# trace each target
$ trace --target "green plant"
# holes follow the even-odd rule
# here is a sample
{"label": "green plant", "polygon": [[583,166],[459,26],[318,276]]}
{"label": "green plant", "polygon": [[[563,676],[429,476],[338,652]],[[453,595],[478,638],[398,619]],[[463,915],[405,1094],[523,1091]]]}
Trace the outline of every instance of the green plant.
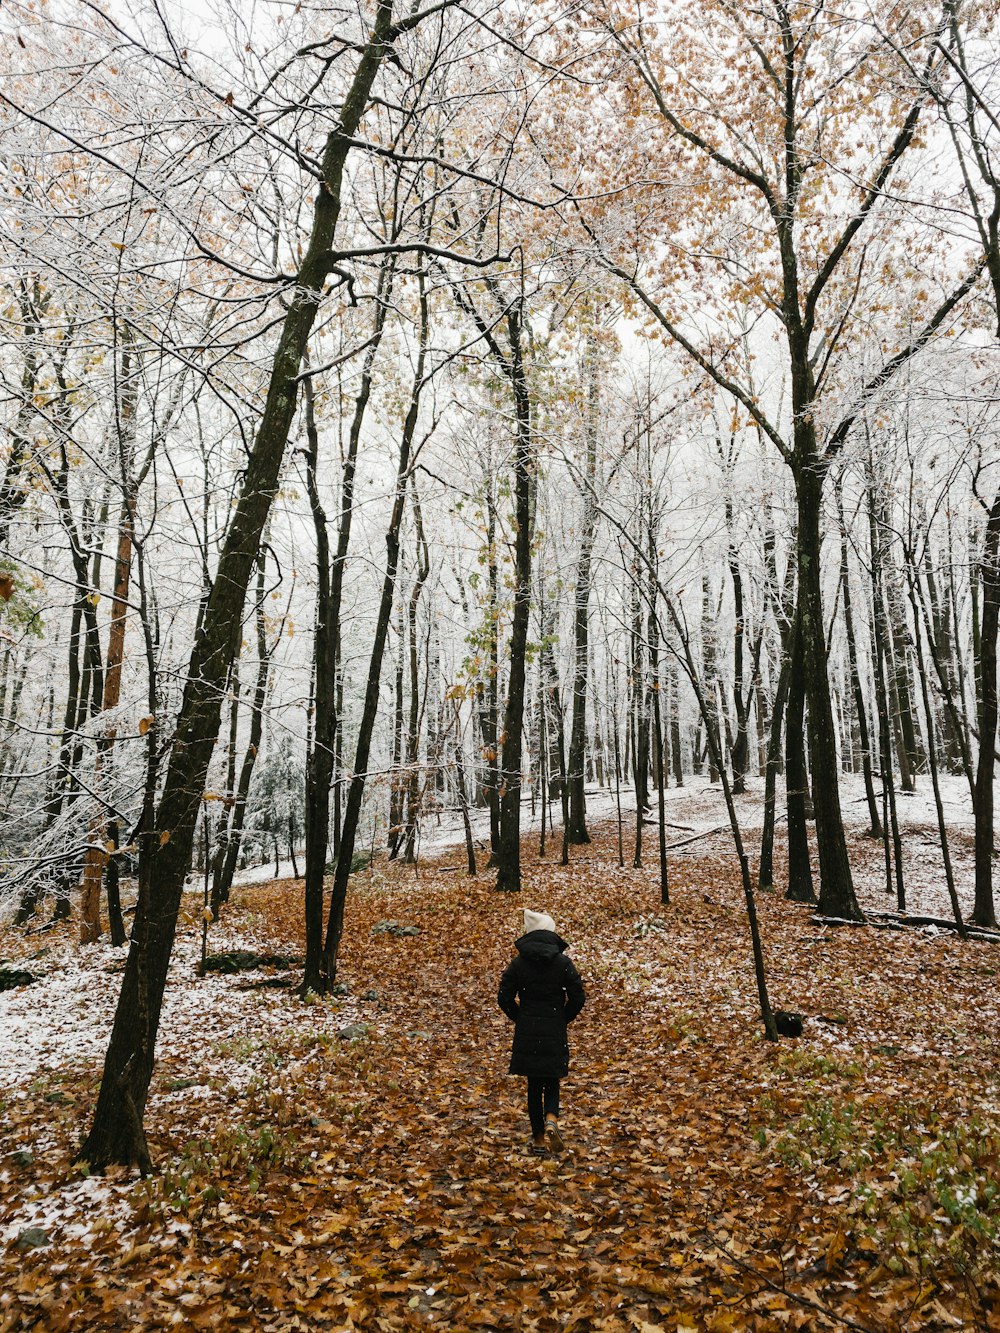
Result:
{"label": "green plant", "polygon": [[226,1196],[226,1185],[237,1184],[256,1194],[272,1169],[297,1165],[294,1134],[267,1121],[252,1125],[220,1126],[209,1138],[189,1142],[178,1159],[166,1165],[159,1176],[146,1178],[136,1186],[133,1197],[140,1219],[153,1220],[173,1211],[186,1215],[197,1214]]}
{"label": "green plant", "polygon": [[[854,1216],[857,1234],[867,1237],[889,1271],[917,1273],[944,1260],[957,1271],[973,1276],[991,1265],[1000,1236],[1000,1183],[996,1167],[1000,1159],[1000,1125],[979,1120],[949,1120],[933,1107],[899,1100],[862,1099],[827,1088],[805,1097],[765,1095],[757,1103],[757,1123],[750,1128],[756,1144],[793,1170],[816,1177],[828,1191],[834,1185],[850,1195],[844,1213]],[[796,1052],[800,1076],[806,1067],[832,1077],[857,1076],[855,1065]],[[792,1055],[784,1063],[795,1068]]]}

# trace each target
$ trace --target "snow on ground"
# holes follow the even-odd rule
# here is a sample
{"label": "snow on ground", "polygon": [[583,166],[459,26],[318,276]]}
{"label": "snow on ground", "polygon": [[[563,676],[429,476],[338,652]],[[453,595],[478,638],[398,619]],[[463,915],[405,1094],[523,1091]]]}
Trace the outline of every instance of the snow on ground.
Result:
{"label": "snow on ground", "polygon": [[[933,788],[929,777],[919,777],[916,792],[895,794],[906,869],[907,910],[916,915],[952,916],[941,855]],[[664,794],[668,844],[672,855],[700,855],[733,846],[722,789],[698,776],[689,778],[684,788],[669,787]],[[944,775],[939,779],[957,890],[964,915],[971,914],[973,900],[972,805],[965,777]],[[867,804],[861,775],[844,775],[841,779],[841,801],[845,824],[857,853],[857,890],[862,906],[874,911],[895,907],[895,899],[888,900],[881,875],[872,876],[867,868],[880,844],[859,841],[868,827]],[[461,811],[448,809],[427,814],[420,825],[417,847],[418,855],[436,857],[450,849],[463,847],[465,835]],[[742,832],[746,834],[752,862],[755,857],[755,837],[763,826],[763,779],[751,778],[746,793],[735,799]],[[614,789],[586,786],[588,820],[595,824],[617,821],[618,803]],[[626,856],[631,859],[635,820],[634,796],[630,786],[621,788],[620,798]],[[489,811],[474,808],[470,813],[473,836],[479,851],[488,844]],[[539,834],[541,824],[541,803],[522,800],[522,832]],[[239,872],[237,883],[250,884],[274,879],[274,862]],[[557,844],[562,832],[560,802],[551,802],[545,822]],[[656,847],[656,791],[643,833],[647,850]],[[292,861],[283,861],[277,878],[292,878]],[[778,818],[784,815],[783,784],[779,778]],[[995,788],[995,806],[1000,809],[1000,781]],[[716,830],[717,845],[705,836]],[[881,817],[881,786],[876,786]]]}
{"label": "snow on ground", "polygon": [[[33,1081],[82,1067],[97,1075],[116,1004],[124,955],[105,940],[85,950],[66,940],[41,947],[17,963],[45,976],[42,983],[0,994],[0,1096],[27,1099]],[[301,1007],[290,991],[246,989],[247,976],[211,973],[192,984],[200,953],[195,902],[178,937],[164,1001],[161,1054],[169,1055],[173,1038],[197,1033],[202,1050],[228,1051],[220,1079],[233,1093],[242,1090],[254,1074],[253,1045],[301,1022]],[[930,780],[921,778],[916,794],[897,796],[903,838],[908,908],[913,913],[946,917],[951,915],[943,872]],[[683,788],[670,787],[664,794],[672,857],[712,855],[727,859],[732,846],[721,789],[695,777]],[[881,845],[866,839],[867,811],[861,779],[849,776],[842,780],[842,801],[856,869],[856,885],[862,905],[870,910],[896,907],[894,898],[887,897],[881,875]],[[968,788],[963,779],[941,779],[956,880],[963,912],[971,913],[973,889],[972,816]],[[439,856],[465,842],[460,811],[444,811],[426,817],[418,846],[421,855]],[[238,949],[268,951],[274,947],[261,921],[259,934],[250,923],[238,933],[222,924],[211,929],[210,952]],[[746,794],[737,799],[739,817],[751,851],[763,820],[763,783],[753,779]],[[616,820],[617,804],[614,791],[591,787],[586,792],[591,823]],[[635,813],[631,790],[622,788],[621,799],[627,860],[631,859]],[[488,812],[472,811],[474,836],[481,845],[488,836]],[[541,811],[525,802],[523,825],[526,833],[539,830]],[[240,876],[244,884],[271,878],[273,863]],[[654,857],[656,825],[647,821],[643,832],[647,858]],[[344,1025],[356,1021],[357,1011],[347,1002],[339,1019]],[[208,1095],[202,1086],[184,1089],[185,1099]],[[553,803],[556,841],[560,837],[558,803]],[[192,885],[191,900],[197,898],[201,887]],[[573,849],[573,857],[586,856],[585,849]]]}
{"label": "snow on ground", "polygon": [[[41,978],[37,983],[0,994],[0,1097],[12,1102],[35,1100],[53,1093],[52,1080],[78,1073],[97,1076],[106,1049],[126,954],[105,940],[85,949],[67,940],[18,959],[17,966],[28,968]],[[158,1070],[186,1043],[184,1073],[205,1079],[176,1089],[167,1084],[157,1092],[160,1106],[205,1098],[207,1119],[213,1103],[240,1095],[260,1072],[258,1056],[271,1040],[302,1029],[302,1005],[292,989],[251,988],[266,975],[259,971],[230,974],[211,972],[196,979],[201,941],[191,934],[177,938],[165,992],[158,1055]],[[273,952],[274,942],[244,931],[229,930],[223,924],[211,930],[210,952],[254,951]],[[333,1030],[358,1021],[360,1012],[353,1000],[340,998],[330,1024]],[[35,1131],[35,1148],[46,1147],[47,1133],[43,1122]]]}
{"label": "snow on ground", "polygon": [[[265,1061],[269,1047],[304,1031],[302,1004],[290,989],[253,989],[261,973],[195,975],[200,955],[199,917],[201,884],[193,878],[168,978],[154,1087],[159,1130],[208,1133],[254,1081],[276,1077]],[[12,1103],[13,1119],[31,1126],[30,1142],[10,1141],[5,1151],[43,1154],[56,1144],[56,1126],[45,1120],[45,1104],[63,1098],[62,1083],[81,1078],[96,1088],[126,956],[105,940],[84,950],[68,939],[35,935],[30,944],[49,939],[32,952],[18,935],[17,964],[44,977],[40,983],[0,994],[0,1098]],[[83,1238],[124,1222],[133,1206],[134,1181],[112,1177],[74,1180],[55,1191],[35,1186],[0,1223],[0,1247],[11,1242],[28,1226]],[[909,910],[923,915],[951,916],[942,867],[932,787],[923,777],[915,794],[897,796],[903,840]],[[671,858],[706,857],[731,866],[732,844],[721,789],[699,778],[664,793]],[[896,906],[883,890],[881,845],[866,838],[867,810],[861,778],[845,777],[840,788],[860,901],[869,910]],[[964,912],[972,910],[972,804],[964,779],[946,778],[941,781],[955,873]],[[461,856],[464,834],[461,811],[444,811],[426,816],[418,845],[422,857]],[[271,951],[276,947],[269,923],[244,916],[239,931],[223,923],[211,929],[209,951]],[[316,1022],[331,1032],[359,1021],[379,1023],[372,1008],[349,997],[317,1012]],[[763,821],[763,784],[756,778],[736,804],[751,856]],[[614,791],[590,787],[587,792],[589,821],[613,828],[619,810]],[[622,789],[621,804],[626,860],[631,861],[635,814],[631,789]],[[814,1022],[809,1035],[827,1047],[849,1049],[843,1033]],[[646,865],[655,863],[656,826],[652,817],[643,824]],[[472,811],[474,837],[481,848],[489,837],[488,812]],[[524,832],[538,834],[541,813],[527,798],[523,811]],[[239,877],[244,884],[272,879],[273,862]],[[636,987],[655,997],[658,978],[642,975]],[[570,855],[579,862],[608,852],[575,847]],[[560,810],[554,802],[553,847],[560,838]],[[12,1164],[0,1158],[0,1182],[11,1180]],[[652,917],[651,929],[670,928]],[[634,948],[626,956],[634,970]]]}

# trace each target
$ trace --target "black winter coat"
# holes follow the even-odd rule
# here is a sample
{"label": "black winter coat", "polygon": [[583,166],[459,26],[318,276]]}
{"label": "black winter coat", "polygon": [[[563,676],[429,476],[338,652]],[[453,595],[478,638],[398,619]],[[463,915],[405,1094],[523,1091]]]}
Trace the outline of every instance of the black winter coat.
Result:
{"label": "black winter coat", "polygon": [[568,1073],[569,1053],[566,1025],[584,1008],[585,994],[580,977],[573,963],[565,954],[567,943],[552,931],[535,930],[519,938],[514,944],[518,952],[503,974],[498,991],[498,1006],[516,1023],[509,1073],[528,1077],[561,1078]]}

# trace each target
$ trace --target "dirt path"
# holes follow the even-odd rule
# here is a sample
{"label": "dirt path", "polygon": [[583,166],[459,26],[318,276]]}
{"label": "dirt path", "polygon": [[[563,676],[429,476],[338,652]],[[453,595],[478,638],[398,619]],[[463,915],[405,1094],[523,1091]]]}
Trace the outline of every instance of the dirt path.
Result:
{"label": "dirt path", "polygon": [[[892,1330],[999,1327],[996,1251],[996,1207],[968,1207],[964,1220],[942,1226],[940,1179],[959,1189],[995,1167],[998,951],[942,937],[816,929],[805,910],[768,898],[761,906],[774,1002],[807,1014],[804,1039],[774,1047],[760,1039],[742,908],[725,840],[708,841],[673,865],[673,906],[659,908],[652,871],[617,870],[610,841],[600,839],[567,869],[529,859],[525,892],[514,902],[444,866],[355,877],[341,975],[351,992],[340,1001],[303,1007],[285,990],[255,990],[254,1025],[223,1041],[166,1033],[149,1115],[154,1154],[165,1170],[154,1182],[113,1181],[91,1200],[109,1224],[82,1237],[66,1224],[48,1247],[3,1255],[0,1329],[124,1328],[373,1329],[779,1330],[849,1327]],[[524,905],[553,912],[588,987],[588,1006],[571,1030],[572,1068],[564,1093],[565,1154],[530,1157],[522,1081],[505,1076],[511,1030],[494,999]],[[229,927],[284,951],[301,947],[299,892],[288,883],[241,888]],[[96,1063],[76,1071],[52,1146],[28,1172],[65,1198],[78,1188],[67,1162],[88,1110]],[[919,1146],[936,1139],[939,1175],[903,1188],[903,1168],[920,1178]],[[386,919],[419,928],[413,937],[373,932]],[[225,979],[235,1012],[247,977]],[[0,1199],[26,1174],[3,1169]],[[988,1125],[974,1142],[958,1132],[976,1119]]]}

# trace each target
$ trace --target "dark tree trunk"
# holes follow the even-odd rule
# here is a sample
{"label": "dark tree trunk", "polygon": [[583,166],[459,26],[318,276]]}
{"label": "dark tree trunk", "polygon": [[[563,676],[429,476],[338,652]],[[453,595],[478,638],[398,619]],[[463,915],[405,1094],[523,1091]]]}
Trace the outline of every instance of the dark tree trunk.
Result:
{"label": "dark tree trunk", "polygon": [[631,697],[632,761],[635,802],[635,833],[633,857],[633,868],[640,868],[642,855],[642,818],[648,802],[648,719],[644,720],[645,702],[643,640],[638,572],[633,566],[630,693]]}
{"label": "dark tree trunk", "polygon": [[838,483],[835,490],[840,526],[840,551],[841,557],[840,572],[851,685],[858,731],[864,781],[870,821],[869,836],[876,839],[882,837],[882,829],[874,787],[872,769],[870,736],[862,686],[860,677],[850,584],[847,531],[841,490]]}
{"label": "dark tree trunk", "polygon": [[403,784],[402,767],[404,724],[404,695],[406,640],[405,614],[401,595],[399,604],[396,630],[397,636],[397,646],[393,695],[394,705],[393,714],[388,836],[387,843],[389,860],[396,859],[401,844],[403,815]]}
{"label": "dark tree trunk", "polygon": [[734,664],[733,697],[736,720],[736,729],[730,750],[730,759],[732,770],[732,790],[734,795],[744,794],[746,787],[746,775],[749,764],[748,709],[743,687],[744,676],[745,620],[742,574],[737,547],[733,537],[733,513],[731,500],[727,499],[726,506],[727,529],[729,533],[728,552],[728,561],[734,596],[734,619],[733,660]]}
{"label": "dark tree trunk", "polygon": [[[964,672],[961,652],[954,655],[955,675],[950,677],[946,664],[947,654],[943,654],[935,640],[935,631],[918,581],[917,590],[922,617],[946,721],[946,732],[952,739],[957,760],[957,770],[965,774],[973,802],[975,798],[975,777],[965,705]],[[957,604],[953,600],[948,604],[952,625],[957,624]],[[952,594],[954,598],[954,581],[949,579]]]}
{"label": "dark tree trunk", "polygon": [[819,909],[826,915],[858,920],[863,918],[855,896],[840,805],[837,749],[829,687],[820,572],[821,541],[820,522],[823,472],[814,465],[815,449],[797,470],[796,478],[798,526],[798,617],[803,649],[802,657],[808,705],[810,752],[814,771],[823,775],[823,781],[814,784],[812,791],[820,869]]}
{"label": "dark tree trunk", "polygon": [[107,827],[108,854],[104,879],[109,921],[111,943],[115,948],[124,945],[127,938],[122,911],[120,891],[120,859],[118,855],[119,841],[119,828],[117,820],[111,820]]}
{"label": "dark tree trunk", "polygon": [[240,852],[247,804],[254,771],[262,740],[264,712],[271,655],[267,646],[264,613],[265,586],[264,579],[265,558],[262,551],[258,564],[255,616],[258,661],[257,674],[250,714],[250,732],[241,765],[231,813],[223,840],[224,854],[212,883],[211,896],[211,909],[214,919],[218,919],[223,905],[228,902]]}
{"label": "dark tree trunk", "polygon": [[564,709],[553,649],[551,629],[545,611],[544,597],[540,594],[540,613],[542,617],[540,663],[540,675],[545,723],[545,768],[548,798],[559,800],[562,806],[564,796],[568,799],[568,793],[563,791],[566,745]]}
{"label": "dark tree trunk", "polygon": [[[788,657],[783,654],[772,708],[765,775],[764,812],[758,873],[758,890],[764,892],[773,891],[773,854],[776,808],[776,781],[781,755],[782,731],[790,674],[790,663]],[[806,843],[806,863],[808,867],[808,847]],[[805,829],[804,809],[801,827]],[[791,847],[788,857],[791,861]],[[812,896],[807,901],[815,900]]]}
{"label": "dark tree trunk", "polygon": [[467,860],[467,868],[469,876],[476,876],[477,870],[474,842],[469,810],[469,805],[465,779],[462,736],[459,705],[457,700],[453,700],[454,717],[456,736],[455,748],[456,786],[462,814]]}
{"label": "dark tree trunk", "polygon": [[598,398],[596,352],[594,340],[591,336],[588,340],[587,370],[589,376],[585,474],[581,490],[583,516],[574,600],[574,666],[569,755],[569,818],[567,837],[571,844],[585,844],[591,842],[586,824],[585,767],[587,755],[587,694],[589,674],[589,607],[591,587],[591,566],[598,516],[596,491],[597,451],[596,447]]}
{"label": "dark tree trunk", "polygon": [[489,599],[488,614],[489,620],[487,633],[489,666],[486,684],[479,687],[480,707],[480,723],[483,740],[485,771],[486,775],[484,784],[490,815],[490,854],[487,866],[495,869],[500,853],[500,785],[499,692],[499,651],[498,624],[499,608],[496,499],[493,487],[493,477],[487,477],[486,493],[487,511],[487,549]]}
{"label": "dark tree trunk", "polygon": [[672,668],[670,673],[671,679],[669,720],[671,739],[671,748],[675,786],[684,787],[683,758],[681,744],[679,684],[679,675],[676,668]]}
{"label": "dark tree trunk", "polygon": [[651,501],[648,517],[648,548],[647,552],[649,585],[648,630],[650,673],[650,688],[654,726],[656,782],[657,786],[658,832],[660,879],[660,903],[667,906],[670,902],[666,845],[665,798],[665,772],[660,690],[659,651],[659,623],[657,615],[658,582],[656,568],[656,538]]}
{"label": "dark tree trunk", "polygon": [[312,711],[312,743],[305,758],[305,883],[304,887],[305,965],[300,993],[321,994],[320,941],[323,936],[323,886],[329,843],[329,792],[333,779],[333,748],[336,724],[335,693],[335,609],[332,604],[329,571],[329,531],[318,484],[320,439],[317,431],[312,376],[304,380],[305,420],[305,477],[316,538],[316,625],[312,653],[313,690]]}
{"label": "dark tree trunk", "polygon": [[522,353],[522,327],[520,311],[511,307],[507,314],[507,329],[510,348],[508,371],[515,403],[516,435],[514,462],[515,531],[515,589],[510,641],[509,671],[501,756],[500,839],[496,888],[505,892],[519,892],[521,885],[520,862],[520,821],[521,759],[527,647],[531,591],[531,476],[533,465],[531,406]]}
{"label": "dark tree trunk", "polygon": [[[901,841],[898,823],[892,762],[892,736],[889,705],[888,666],[890,641],[883,589],[883,554],[882,529],[884,525],[879,509],[874,473],[870,475],[868,489],[868,508],[870,536],[873,612],[872,621],[876,700],[879,718],[884,820],[883,824],[887,832],[885,846],[886,892],[891,894],[894,862],[897,904],[900,911],[905,910],[905,886],[903,878]],[[901,764],[906,762],[905,752],[901,746],[897,751]]]}
{"label": "dark tree trunk", "polygon": [[425,537],[418,494],[414,485],[413,492],[413,506],[417,551],[417,567],[407,606],[408,648],[410,695],[405,755],[406,771],[404,788],[405,804],[405,826],[402,838],[404,863],[414,863],[416,834],[419,817],[420,793],[419,750],[421,709],[418,670],[417,613],[421,593],[430,573],[429,548]]}
{"label": "dark tree trunk", "polygon": [[339,127],[328,135],[323,157],[324,186],[316,194],[312,231],[284,321],[262,418],[247,463],[244,486],[229,526],[195,641],[156,819],[144,830],[140,850],[139,894],[133,934],[91,1129],[80,1149],[80,1159],[97,1169],[113,1162],[151,1168],[143,1123],[163,996],[186,874],[190,866],[195,826],[206,775],[218,733],[225,682],[239,646],[242,611],[252,569],[277,484],[297,401],[297,379],[326,278],[338,215],[344,166],[377,72],[394,35],[389,0],[381,0],[373,28],[341,110]]}
{"label": "dark tree trunk", "polygon": [[900,770],[903,790],[913,792],[916,786],[916,773],[923,759],[919,742],[914,706],[906,623],[898,572],[891,561],[887,561],[887,615],[891,632],[890,642],[893,659],[892,685],[897,723],[897,746],[900,756]]}
{"label": "dark tree trunk", "polygon": [[587,688],[589,672],[589,618],[590,568],[595,524],[585,526],[583,545],[577,567],[577,581],[574,599],[574,667],[569,756],[569,821],[567,837],[572,844],[585,844],[591,842],[586,823],[585,777],[587,710]]}
{"label": "dark tree trunk", "polygon": [[[343,585],[353,521],[357,462],[361,432],[371,392],[374,363],[384,329],[393,281],[395,259],[389,256],[380,270],[376,288],[373,336],[366,353],[354,406],[341,479],[341,498],[336,550],[331,564],[327,521],[318,490],[319,444],[313,408],[312,377],[306,378],[307,484],[317,543],[317,600],[314,657],[315,682],[313,744],[307,757],[305,790],[305,874],[304,891],[305,961],[301,992],[321,994],[323,989],[323,945],[324,887],[330,847],[330,793],[337,764],[339,742],[340,626]],[[339,853],[340,830],[338,785],[334,846]]]}
{"label": "dark tree trunk", "polygon": [[994,811],[993,786],[998,718],[997,673],[997,644],[1000,619],[1000,488],[990,510],[983,541],[979,572],[982,583],[982,613],[977,664],[979,684],[979,752],[976,776],[974,811],[975,819],[975,899],[973,922],[978,926],[993,928],[996,924],[993,890],[992,863],[994,840]]}
{"label": "dark tree trunk", "polygon": [[[705,725],[714,729],[721,743],[721,721],[718,707],[716,619],[712,604],[710,579],[707,571],[702,578],[702,662],[704,677],[703,691],[709,719]],[[709,781],[714,784],[720,781],[714,747],[709,743],[707,747],[707,759],[709,771]]]}
{"label": "dark tree trunk", "polygon": [[[929,539],[925,545],[923,562],[930,606],[928,646],[935,669],[942,681],[941,735],[944,765],[951,774],[963,772],[963,742],[967,739],[952,702],[957,688],[959,673],[956,663],[957,651],[957,630],[951,614],[954,582],[950,569],[943,571],[942,576],[948,590],[947,594],[940,594],[931,559],[931,545]],[[917,580],[918,601],[914,608],[915,620],[924,614],[924,606],[917,573],[913,571],[911,578]]]}
{"label": "dark tree trunk", "polygon": [[789,670],[785,730],[786,735],[785,758],[788,868],[788,882],[785,897],[791,901],[816,903],[809,850],[807,820],[807,786],[805,732],[805,686],[804,647],[799,607],[797,607],[790,639]]}
{"label": "dark tree trunk", "polygon": [[933,714],[924,654],[916,585],[918,574],[911,557],[912,552],[907,552],[907,570],[909,577],[909,593],[913,619],[918,672],[926,721],[927,758],[934,794],[940,841],[947,888],[958,933],[964,938],[967,934],[956,890],[950,853],[947,824],[940,788]]}
{"label": "dark tree trunk", "polygon": [[349,785],[331,894],[322,962],[321,984],[325,992],[335,983],[348,886],[367,777],[372,737],[378,709],[382,664],[392,611],[399,558],[400,535],[410,474],[410,459],[419,413],[429,332],[429,313],[424,272],[421,267],[418,278],[420,315],[419,346],[410,401],[402,432],[397,468],[395,496],[386,537],[387,557],[352,774]]}

